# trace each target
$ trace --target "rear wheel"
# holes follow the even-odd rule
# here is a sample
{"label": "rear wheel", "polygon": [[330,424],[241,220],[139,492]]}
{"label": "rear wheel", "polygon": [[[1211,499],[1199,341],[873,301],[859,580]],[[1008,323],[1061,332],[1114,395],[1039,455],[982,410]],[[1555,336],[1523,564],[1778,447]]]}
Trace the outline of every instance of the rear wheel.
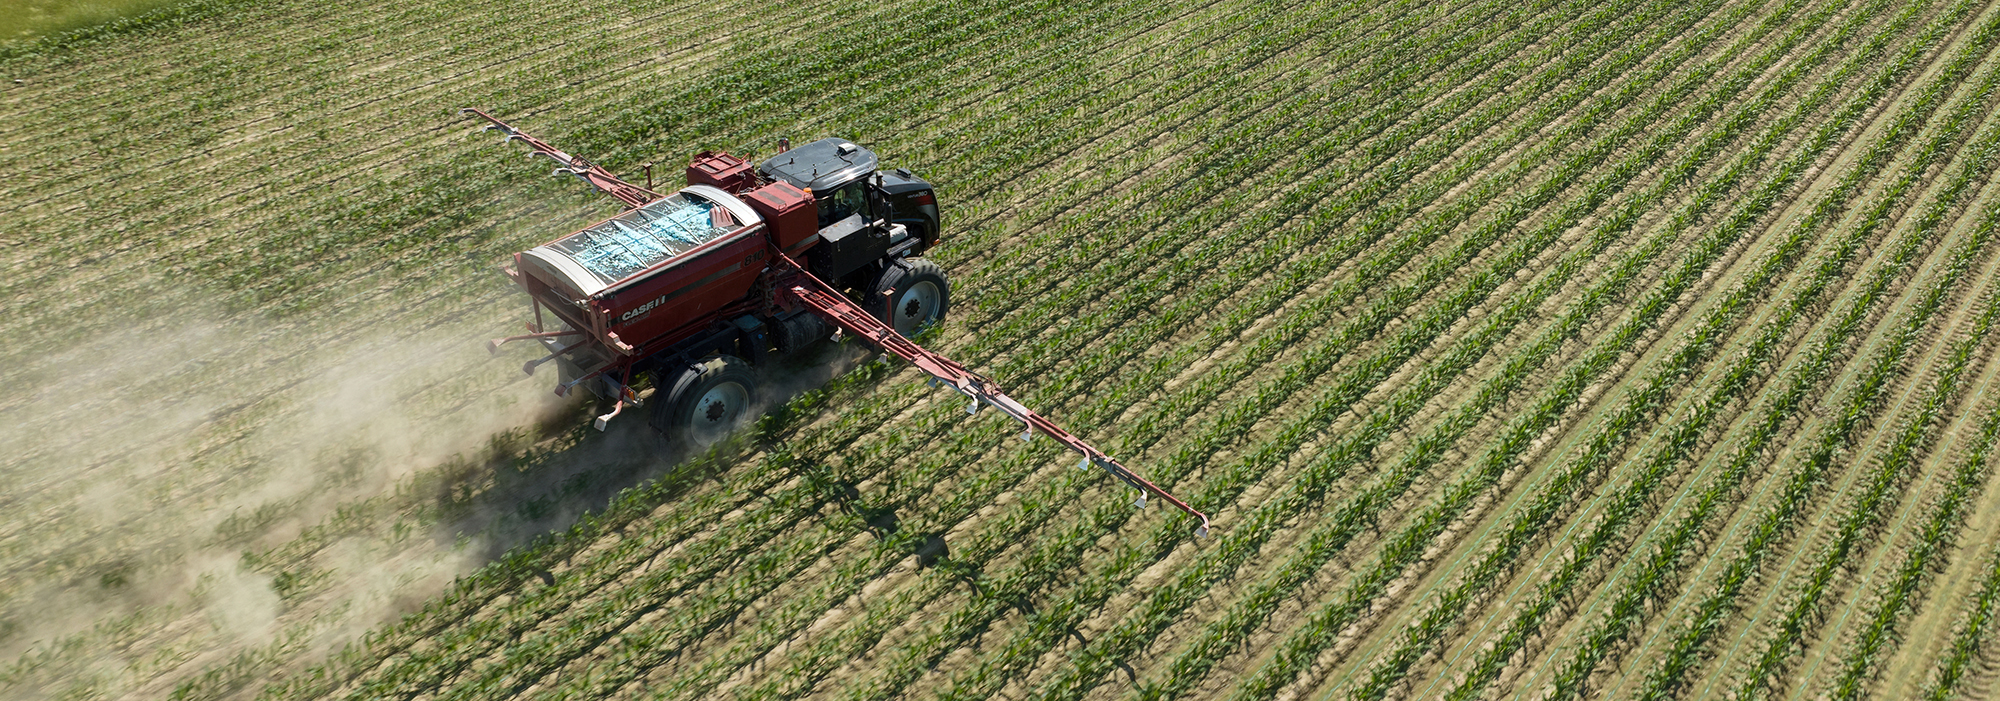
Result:
{"label": "rear wheel", "polygon": [[877,279],[869,306],[872,313],[906,337],[914,335],[926,325],[941,320],[949,308],[949,283],[941,267],[926,258],[909,258],[893,262]]}
{"label": "rear wheel", "polygon": [[652,425],[675,441],[699,448],[714,444],[749,423],[754,411],[758,390],[755,372],[747,362],[735,357],[723,355],[710,358],[685,369],[669,382],[659,382],[656,398],[665,398],[652,406]]}

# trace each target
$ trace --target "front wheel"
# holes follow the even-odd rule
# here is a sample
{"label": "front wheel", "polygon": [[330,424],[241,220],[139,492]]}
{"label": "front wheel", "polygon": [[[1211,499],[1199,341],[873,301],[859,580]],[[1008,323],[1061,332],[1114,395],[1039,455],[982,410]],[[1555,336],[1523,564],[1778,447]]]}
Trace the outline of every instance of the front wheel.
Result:
{"label": "front wheel", "polygon": [[936,263],[924,258],[909,258],[892,262],[878,278],[872,290],[870,310],[880,320],[894,328],[905,337],[913,336],[925,326],[943,319],[949,307],[949,285],[944,271]]}
{"label": "front wheel", "polygon": [[661,391],[651,413],[651,424],[673,440],[698,448],[705,448],[723,439],[748,424],[754,413],[758,390],[755,372],[747,362],[735,357],[723,355],[713,357],[686,368],[668,382],[656,382]]}

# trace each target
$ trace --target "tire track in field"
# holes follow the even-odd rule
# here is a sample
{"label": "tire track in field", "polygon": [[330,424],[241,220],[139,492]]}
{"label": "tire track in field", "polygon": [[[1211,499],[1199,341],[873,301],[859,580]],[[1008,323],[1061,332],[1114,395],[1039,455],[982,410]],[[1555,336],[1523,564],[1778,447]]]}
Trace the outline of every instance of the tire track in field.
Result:
{"label": "tire track in field", "polygon": [[[1860,513],[1853,511],[1850,506],[1843,521],[1848,525],[1842,529],[1841,534],[1828,541],[1826,534],[1816,524],[1806,535],[1810,542],[1802,542],[1792,549],[1795,554],[1783,569],[1788,570],[1793,566],[1802,564],[1799,559],[1807,555],[1807,549],[1820,550],[1816,543],[1826,541],[1826,545],[1836,549],[1844,545],[1852,545],[1851,539],[1858,531],[1852,530]],[[1747,676],[1739,688],[1739,692],[1755,695],[1770,690],[1765,683],[1768,678],[1764,673],[1770,665],[1782,664],[1785,658],[1782,653],[1773,654],[1772,650],[1782,649],[1777,647],[1767,647],[1765,654],[1761,656],[1758,667]],[[1851,487],[1857,487],[1862,481],[1860,475],[1850,475],[1840,481],[1848,483],[1838,488],[1825,507],[1827,511],[1819,518],[1822,525],[1826,518],[1833,516],[1836,507],[1844,505],[1835,503],[1848,501],[1839,497]],[[1758,606],[1749,625],[1754,627],[1766,608],[1771,609],[1779,606],[1777,599],[1778,590],[1774,588],[1763,604]],[[1738,635],[1736,646],[1753,638],[1753,632],[1747,628]],[[1886,436],[1877,436],[1873,442],[1878,449],[1888,441]],[[1824,584],[1816,578],[1814,582],[1807,590],[1808,595],[1819,590],[1817,585]],[[1713,688],[1715,683],[1722,680],[1712,676],[1704,693]],[[1868,436],[1864,434],[1853,439],[1857,446],[1867,440]],[[1893,478],[1894,472],[1878,476],[1878,479]],[[1886,463],[1891,466],[1903,464],[1900,459]],[[1862,505],[1874,503],[1864,497],[1859,501]],[[1801,609],[1793,607],[1788,615],[1794,615]],[[1776,638],[1773,644],[1783,644],[1783,638]],[[1902,451],[1907,459],[1908,445]],[[1790,628],[1795,623],[1787,623],[1785,628]],[[1908,440],[1915,440],[1918,436],[1914,435]],[[1909,399],[1905,398],[1901,403],[1907,403]],[[1915,334],[1914,329],[1907,333]],[[1808,597],[1807,602],[1815,599]],[[1884,430],[1890,427],[1883,425]],[[1782,576],[1778,582],[1784,581]],[[1732,645],[1732,653],[1736,649]],[[1911,360],[1906,357],[1905,362]],[[1769,637],[1759,635],[1755,637]]]}
{"label": "tire track in field", "polygon": [[[1816,520],[1820,525],[1833,516],[1837,508],[1845,508],[1845,496],[1850,489],[1857,489],[1865,480],[1861,470],[1856,469],[1834,479],[1833,494],[1824,503],[1824,511]],[[1801,560],[1809,549],[1817,549],[1822,542],[1830,546],[1842,540],[1838,537],[1830,540],[1828,534],[1816,525],[1806,533],[1806,539],[1791,549],[1795,553],[1780,570],[1779,583],[1788,578],[1791,568],[1805,564]],[[1870,429],[1864,429],[1851,440],[1851,451],[1858,453],[1878,451],[1895,439],[1890,433],[1892,426],[1885,422]],[[1875,413],[1893,417],[1914,400],[1914,380],[1900,388],[1892,386],[1882,391],[1888,393]],[[1919,303],[1940,305],[1940,313],[1953,312],[1958,304],[1955,292],[1945,300],[1926,302],[1921,298],[1913,300],[1907,293],[1899,306],[1906,309]],[[1780,588],[1773,586],[1761,605],[1749,612],[1752,622],[1763,616],[1763,609],[1778,606],[1781,599],[1791,599],[1791,594],[1780,595]],[[1929,362],[1923,358],[1908,359],[1898,374],[1919,377],[1926,375],[1921,369]],[[1930,337],[1948,332],[1957,316],[1954,312],[1933,325],[1938,330],[1920,335]],[[1775,664],[1782,658],[1771,656],[1768,649],[1763,665]],[[1744,634],[1738,638],[1737,646],[1753,637],[1747,628]],[[1952,258],[1948,265],[1955,266],[1961,264],[1960,258]],[[1928,343],[1923,337],[1908,342],[1915,344]],[[1943,266],[1948,263],[1935,263],[1931,267]],[[1746,688],[1745,693],[1757,693]]]}
{"label": "tire track in field", "polygon": [[[1958,610],[1951,637],[1942,651],[1932,664],[1922,689],[1922,698],[1939,701],[1968,693],[1962,686],[1967,684],[1968,676],[1991,672],[1982,661],[1986,639],[1989,634],[1994,601],[2000,594],[2000,568],[1993,565],[1996,561],[1991,548],[1983,545],[1976,549],[1968,548],[1966,563],[1986,573],[1974,590],[1976,594],[1961,607],[1952,607]],[[1984,459],[1990,443],[1990,432],[1982,437],[1981,448],[1972,459]],[[1887,688],[1908,690],[1905,684],[1891,683]],[[1990,207],[1987,214],[1991,218],[1995,213]],[[1937,603],[1942,611],[1946,605],[1941,601]],[[1904,681],[1912,681],[1907,670]]]}

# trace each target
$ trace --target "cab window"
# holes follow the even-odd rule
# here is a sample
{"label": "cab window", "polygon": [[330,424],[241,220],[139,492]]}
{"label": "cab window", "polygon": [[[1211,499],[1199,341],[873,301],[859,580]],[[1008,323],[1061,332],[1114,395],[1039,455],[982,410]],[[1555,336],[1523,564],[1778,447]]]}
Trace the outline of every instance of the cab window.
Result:
{"label": "cab window", "polygon": [[823,228],[857,213],[863,214],[865,220],[867,210],[866,197],[862,190],[864,183],[858,180],[837,188],[814,193],[818,211],[819,226]]}

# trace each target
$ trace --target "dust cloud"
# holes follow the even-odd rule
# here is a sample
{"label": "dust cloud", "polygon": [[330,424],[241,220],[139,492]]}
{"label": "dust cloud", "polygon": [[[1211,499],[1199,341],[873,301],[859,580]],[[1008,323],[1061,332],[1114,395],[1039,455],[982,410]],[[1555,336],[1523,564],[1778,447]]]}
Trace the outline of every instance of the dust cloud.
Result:
{"label": "dust cloud", "polygon": [[[11,698],[228,698],[254,695],[258,682],[312,663],[444,590],[456,578],[542,533],[553,531],[687,456],[648,428],[643,409],[629,410],[602,435],[580,429],[600,407],[552,396],[552,372],[529,378],[519,368],[536,350],[520,343],[491,358],[482,341],[519,327],[522,300],[503,297],[387,313],[361,331],[328,322],[269,325],[193,307],[118,335],[84,340],[61,351],[0,358],[0,382],[14,388],[0,398],[0,590],[0,696]],[[786,361],[764,377],[766,402],[781,402],[874,357],[854,344],[826,344]],[[523,451],[581,431],[591,437],[525,460]]]}
{"label": "dust cloud", "polygon": [[227,315],[187,313],[120,336],[89,339],[59,352],[16,355],[1,380],[11,385],[0,406],[0,630],[0,695],[24,698],[166,696],[185,683],[208,684],[195,691],[232,693],[279,661],[309,651],[323,652],[411,607],[485,561],[486,545],[453,530],[452,514],[438,514],[432,493],[490,456],[498,439],[568,410],[546,382],[521,376],[518,359],[491,359],[480,344],[519,310],[496,300],[420,333],[332,333],[305,325],[272,328],[219,321]]}

